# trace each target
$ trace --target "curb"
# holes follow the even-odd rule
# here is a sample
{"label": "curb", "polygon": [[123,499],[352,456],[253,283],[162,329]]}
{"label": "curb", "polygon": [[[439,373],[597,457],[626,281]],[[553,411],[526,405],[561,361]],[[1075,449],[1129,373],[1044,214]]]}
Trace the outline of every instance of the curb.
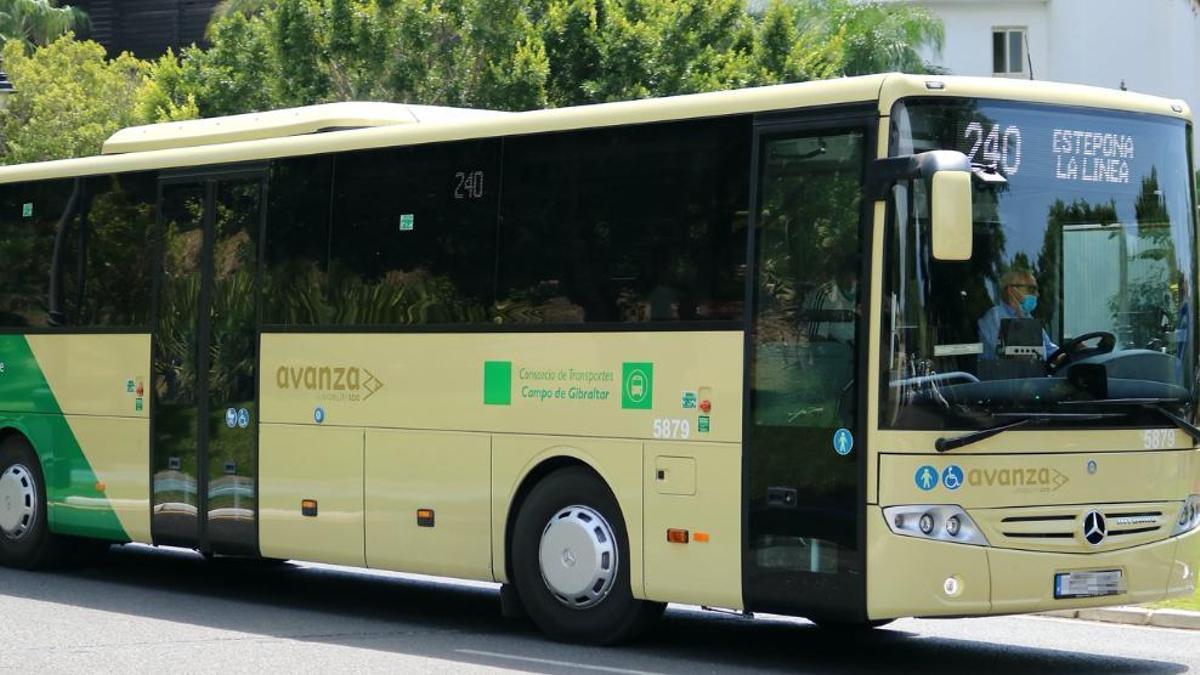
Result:
{"label": "curb", "polygon": [[1200,612],[1172,609],[1154,609],[1131,606],[1091,609],[1063,610],[1040,613],[1044,616],[1123,624],[1195,630],[1200,630]]}

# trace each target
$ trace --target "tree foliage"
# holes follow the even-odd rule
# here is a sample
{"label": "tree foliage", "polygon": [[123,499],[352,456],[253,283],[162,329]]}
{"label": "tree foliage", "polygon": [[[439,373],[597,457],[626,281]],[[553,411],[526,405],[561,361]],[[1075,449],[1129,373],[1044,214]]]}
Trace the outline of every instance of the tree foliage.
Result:
{"label": "tree foliage", "polygon": [[87,15],[77,8],[70,6],[60,6],[56,0],[0,0],[0,41],[7,42],[13,40],[29,44],[44,45],[67,32],[88,26]]}
{"label": "tree foliage", "polygon": [[5,163],[28,162],[98,153],[104,140],[118,129],[138,123],[133,102],[146,77],[146,64],[127,54],[108,60],[104,48],[95,42],[74,40],[70,33],[32,52],[20,41],[9,41],[3,49],[3,62],[18,94],[10,95],[0,118],[6,146]]}
{"label": "tree foliage", "polygon": [[[917,50],[926,43],[941,48],[941,24],[925,10],[880,3],[857,4],[844,0],[772,0],[758,11],[749,11],[742,0],[230,0],[222,4],[210,28],[211,48],[185,50],[182,66],[196,85],[194,96],[203,115],[340,100],[365,99],[516,110],[699,92],[898,69],[925,71]],[[254,62],[224,67],[250,51]]]}
{"label": "tree foliage", "polygon": [[914,73],[929,72],[932,68],[920,55],[920,47],[929,46],[940,52],[944,41],[944,28],[940,20],[926,8],[891,2],[855,2],[851,0],[800,0],[798,14],[802,22],[825,39],[839,40],[842,60],[842,74],[849,76],[895,71]]}
{"label": "tree foliage", "polygon": [[[95,153],[106,134],[129,123],[151,123],[347,100],[371,100],[512,110],[566,106],[818,79],[894,69],[925,71],[917,50],[925,45],[941,46],[941,24],[926,11],[892,3],[853,3],[848,0],[770,0],[749,10],[743,0],[227,0],[218,7],[204,48],[193,46],[146,63],[126,54],[106,61],[101,47],[64,37],[30,54],[18,44],[5,53],[6,66],[18,90],[2,120],[9,162]],[[52,0],[22,0],[49,6]],[[0,0],[2,9],[18,0]]]}

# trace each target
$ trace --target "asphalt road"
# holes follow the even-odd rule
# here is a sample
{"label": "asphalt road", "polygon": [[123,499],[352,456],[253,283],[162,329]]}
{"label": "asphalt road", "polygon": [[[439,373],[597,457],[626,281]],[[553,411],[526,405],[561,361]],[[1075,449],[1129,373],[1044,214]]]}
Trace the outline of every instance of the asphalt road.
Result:
{"label": "asphalt road", "polygon": [[903,620],[862,637],[838,639],[797,618],[763,617],[750,621],[685,607],[670,607],[659,629],[640,643],[616,648],[580,647],[549,642],[526,622],[502,619],[494,585],[441,582],[412,576],[366,572],[324,566],[204,560],[194,554],[138,547],[117,548],[98,567],[38,574],[0,569],[0,671],[39,672],[290,672],[491,672],[502,670],[548,673],[686,673],[768,671],[836,673],[883,672],[961,673],[1159,673],[1200,672],[1200,631],[1129,627],[1036,617],[940,621]]}

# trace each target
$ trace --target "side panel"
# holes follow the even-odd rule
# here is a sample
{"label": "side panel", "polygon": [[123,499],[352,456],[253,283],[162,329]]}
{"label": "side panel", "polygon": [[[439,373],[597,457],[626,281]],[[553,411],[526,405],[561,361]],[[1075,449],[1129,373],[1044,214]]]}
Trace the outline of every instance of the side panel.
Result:
{"label": "side panel", "polygon": [[[365,566],[363,500],[363,459],[364,433],[361,429],[308,427],[287,425],[262,425],[259,438],[260,458],[260,512],[259,533],[261,554],[265,557],[308,560],[354,566]],[[302,500],[317,501],[316,516],[307,516],[302,513]]]}
{"label": "side panel", "polygon": [[[490,525],[490,466],[491,436],[483,434],[399,431],[369,429],[366,433],[365,491],[366,495],[366,563],[371,567],[484,580],[492,580]],[[433,509],[433,526],[424,527],[418,525],[417,509]]]}
{"label": "side panel", "polygon": [[[716,444],[684,444],[656,442],[645,444],[643,477],[645,509],[645,592],[649,599],[734,608],[744,608],[741,585],[741,491],[728,477],[740,474],[741,456],[732,447]],[[667,528],[683,528],[689,530],[690,540],[687,544],[670,543],[665,536]]]}
{"label": "side panel", "polygon": [[[315,424],[318,407],[323,425],[568,435],[616,438],[654,438],[656,418],[688,420],[686,437],[713,442],[740,443],[741,413],[742,333],[735,331],[594,333],[316,334],[265,333],[262,337],[262,423]],[[684,391],[711,402],[708,431],[701,431],[698,407],[683,407]],[[680,424],[665,432],[682,439],[686,433]],[[624,380],[629,378],[629,396],[623,396]]]}
{"label": "side panel", "polygon": [[[505,558],[506,524],[521,483],[543,460],[570,456],[593,467],[615,492],[629,531],[633,593],[643,598],[643,522],[665,523],[687,512],[699,517],[691,527],[711,530],[712,542],[662,557],[663,570],[644,572],[661,581],[682,568],[712,584],[712,601],[740,607],[740,566],[728,546],[740,546],[742,332],[633,331],[596,333],[318,334],[267,333],[262,336],[262,553],[336,563],[346,555],[329,538],[301,535],[299,505],[303,490],[322,471],[349,485],[355,474],[365,490],[367,562],[373,567],[506,581]],[[696,459],[698,490],[687,502],[654,502],[664,515],[644,510],[645,444],[656,440],[661,453]],[[365,433],[365,468],[360,445],[321,442],[322,434]],[[436,527],[416,528],[416,508],[435,509]],[[657,597],[674,600],[668,587]]]}
{"label": "side panel", "polygon": [[115,540],[149,541],[148,403],[142,394],[148,374],[150,341],[148,335],[0,335],[0,362],[4,363],[0,384],[0,426],[13,425],[28,435],[41,459],[47,483],[50,525],[55,532]]}

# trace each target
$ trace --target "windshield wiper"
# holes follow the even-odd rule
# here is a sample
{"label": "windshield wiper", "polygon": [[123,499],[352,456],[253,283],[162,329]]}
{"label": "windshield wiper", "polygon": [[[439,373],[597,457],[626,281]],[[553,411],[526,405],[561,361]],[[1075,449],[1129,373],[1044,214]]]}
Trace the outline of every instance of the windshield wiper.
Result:
{"label": "windshield wiper", "polygon": [[[935,441],[935,448],[939,453],[946,452],[988,439],[1005,431],[1033,423],[1058,420],[1085,421],[1117,416],[1119,415],[1100,413],[1091,414],[1085,413],[1038,413],[1020,417],[1015,420],[952,438],[945,437],[939,438]],[[993,417],[1006,417],[1010,414],[998,414]]]}
{"label": "windshield wiper", "polygon": [[1155,412],[1189,435],[1196,442],[1200,442],[1200,428],[1166,408],[1166,404],[1184,404],[1189,402],[1178,398],[1162,397],[1133,397],[1129,398],[1122,398],[1087,400],[1061,401],[1058,405],[1065,406],[1079,405],[1108,406],[1126,405]]}

